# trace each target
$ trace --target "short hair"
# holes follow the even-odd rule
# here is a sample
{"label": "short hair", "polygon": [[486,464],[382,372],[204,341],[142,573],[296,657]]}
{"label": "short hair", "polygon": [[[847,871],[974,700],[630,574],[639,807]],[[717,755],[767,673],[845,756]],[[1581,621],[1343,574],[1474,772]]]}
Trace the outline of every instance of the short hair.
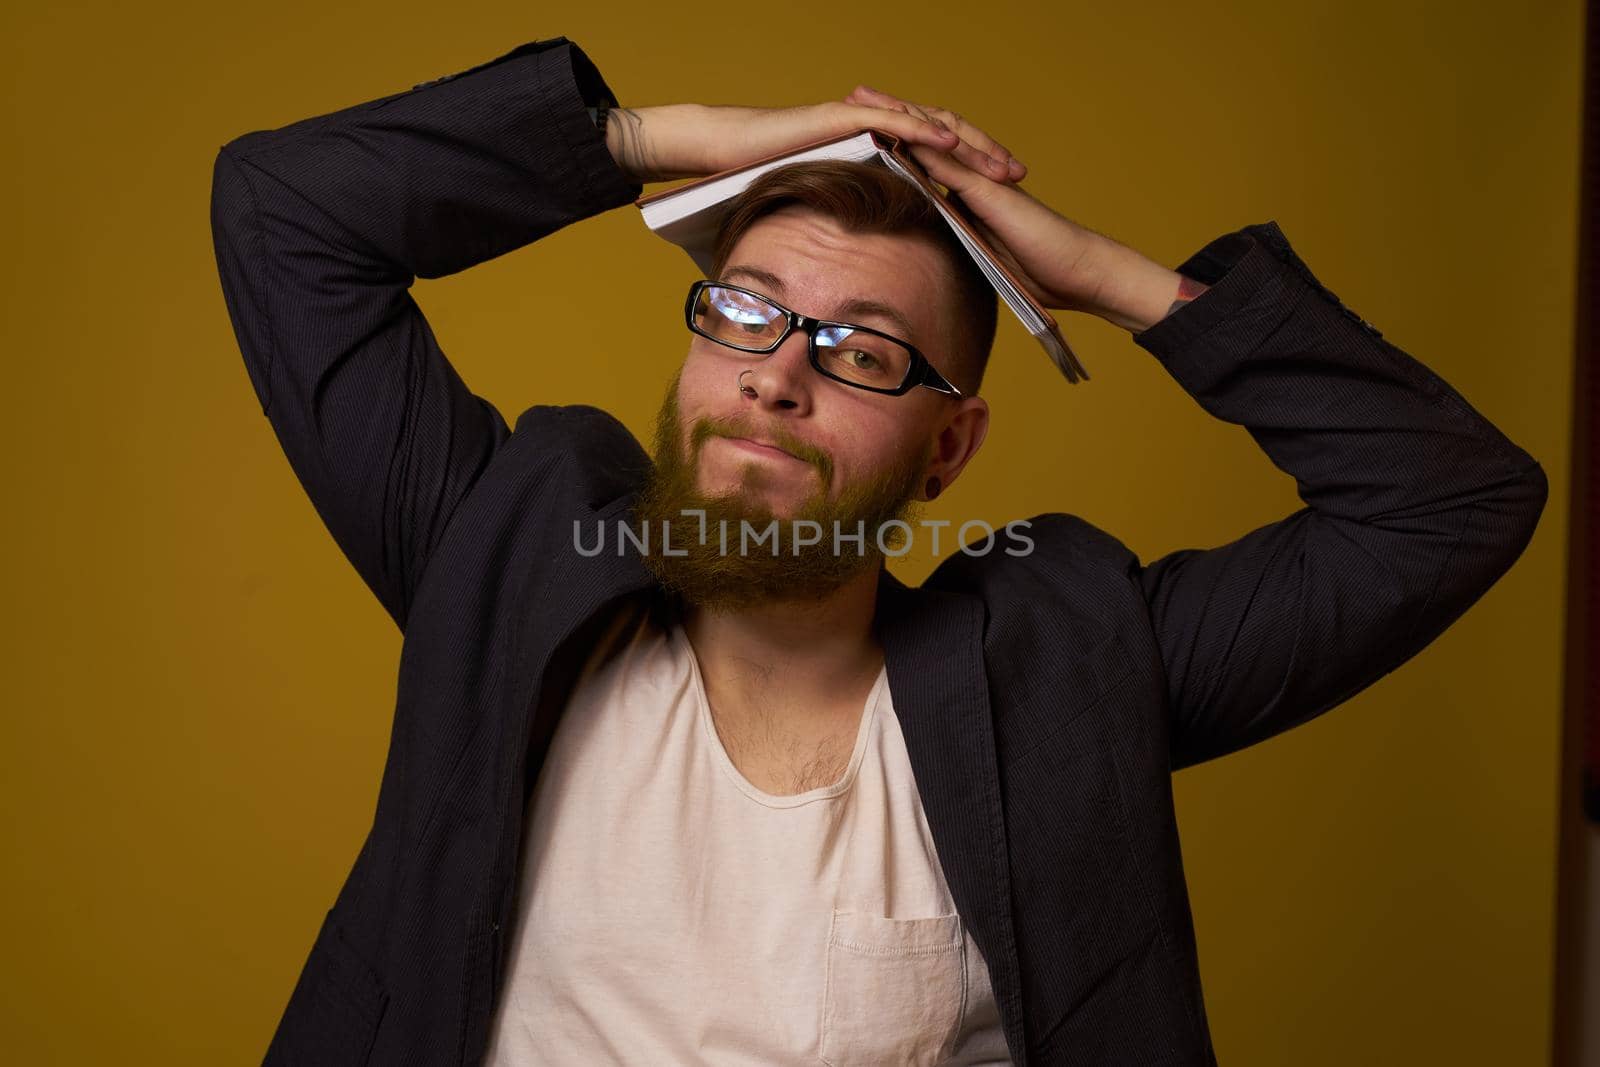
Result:
{"label": "short hair", "polygon": [[714,245],[712,278],[720,277],[736,244],[748,229],[763,216],[787,206],[798,205],[814,209],[839,223],[847,232],[919,236],[930,240],[942,251],[949,266],[956,306],[956,334],[951,350],[954,366],[936,368],[967,396],[978,392],[995,338],[998,294],[938,211],[918,187],[880,165],[844,160],[819,160],[786,164],[759,175],[733,202],[721,225]]}

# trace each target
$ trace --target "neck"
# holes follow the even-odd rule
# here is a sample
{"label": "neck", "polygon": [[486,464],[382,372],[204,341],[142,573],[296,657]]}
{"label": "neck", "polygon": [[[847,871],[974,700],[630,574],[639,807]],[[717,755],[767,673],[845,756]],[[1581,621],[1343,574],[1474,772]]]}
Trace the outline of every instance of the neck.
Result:
{"label": "neck", "polygon": [[814,712],[825,717],[864,700],[884,660],[873,628],[880,568],[870,566],[822,599],[801,601],[773,600],[742,609],[723,611],[687,606],[683,616],[685,631],[693,646],[710,701],[719,712],[730,713],[757,703],[783,714],[804,717]]}

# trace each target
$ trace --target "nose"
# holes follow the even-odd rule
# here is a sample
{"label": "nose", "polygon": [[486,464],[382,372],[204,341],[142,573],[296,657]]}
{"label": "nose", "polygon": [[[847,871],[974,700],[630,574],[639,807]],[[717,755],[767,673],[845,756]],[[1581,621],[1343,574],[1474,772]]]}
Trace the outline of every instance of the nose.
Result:
{"label": "nose", "polygon": [[744,395],[745,401],[767,409],[780,409],[796,415],[808,413],[812,389],[816,375],[810,365],[808,339],[805,332],[797,329],[775,350],[761,358],[741,377],[748,390]]}

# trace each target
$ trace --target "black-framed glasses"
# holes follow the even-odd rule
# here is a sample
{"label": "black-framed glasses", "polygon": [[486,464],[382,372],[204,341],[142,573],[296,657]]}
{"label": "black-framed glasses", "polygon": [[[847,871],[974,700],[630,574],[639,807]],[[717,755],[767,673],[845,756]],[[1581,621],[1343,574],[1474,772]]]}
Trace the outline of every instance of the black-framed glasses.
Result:
{"label": "black-framed glasses", "polygon": [[946,380],[913,345],[880,331],[855,324],[812,318],[791,310],[768,297],[742,287],[704,279],[692,283],[685,306],[686,323],[693,332],[725,346],[746,352],[769,353],[777,349],[796,328],[807,333],[810,364],[822,375],[850,386],[888,395],[903,395],[919,385],[960,398],[963,394]]}

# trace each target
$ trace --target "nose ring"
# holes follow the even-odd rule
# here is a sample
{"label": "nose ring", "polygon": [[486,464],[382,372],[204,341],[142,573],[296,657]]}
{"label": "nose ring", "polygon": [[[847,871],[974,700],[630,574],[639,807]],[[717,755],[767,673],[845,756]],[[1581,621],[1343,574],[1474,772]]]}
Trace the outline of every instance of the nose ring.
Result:
{"label": "nose ring", "polygon": [[753,372],[747,368],[738,377],[738,382],[740,393],[746,396],[755,396],[755,389],[744,384],[743,379],[744,375]]}

